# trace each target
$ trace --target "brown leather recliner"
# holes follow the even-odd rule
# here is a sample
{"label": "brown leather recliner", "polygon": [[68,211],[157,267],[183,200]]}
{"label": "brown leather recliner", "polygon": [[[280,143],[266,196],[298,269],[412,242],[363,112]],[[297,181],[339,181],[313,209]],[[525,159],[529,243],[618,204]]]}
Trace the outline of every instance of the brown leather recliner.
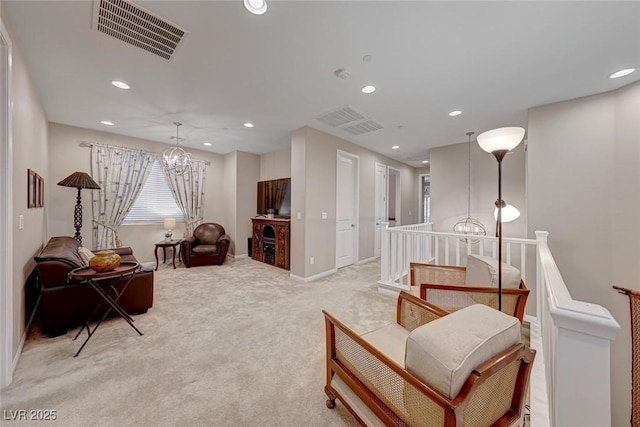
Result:
{"label": "brown leather recliner", "polygon": [[181,244],[181,253],[184,264],[188,268],[193,266],[212,265],[220,265],[224,263],[230,244],[230,237],[225,234],[225,230],[221,225],[213,223],[204,223],[195,228],[193,235],[189,238],[182,240]]}

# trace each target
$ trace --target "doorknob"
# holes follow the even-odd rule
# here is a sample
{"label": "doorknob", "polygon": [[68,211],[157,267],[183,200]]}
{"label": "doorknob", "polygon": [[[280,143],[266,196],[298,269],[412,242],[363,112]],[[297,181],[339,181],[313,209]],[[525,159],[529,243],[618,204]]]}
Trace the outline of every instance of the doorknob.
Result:
{"label": "doorknob", "polygon": [[351,227],[355,227],[355,225],[353,224],[351,224]]}

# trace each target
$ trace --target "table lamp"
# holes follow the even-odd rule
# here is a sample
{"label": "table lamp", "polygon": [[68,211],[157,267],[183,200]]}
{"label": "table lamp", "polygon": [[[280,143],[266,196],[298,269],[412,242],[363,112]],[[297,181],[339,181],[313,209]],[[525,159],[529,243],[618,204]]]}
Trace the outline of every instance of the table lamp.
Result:
{"label": "table lamp", "polygon": [[164,221],[164,229],[168,231],[165,232],[165,240],[169,242],[172,238],[172,231],[176,226],[177,222],[175,218],[165,218]]}

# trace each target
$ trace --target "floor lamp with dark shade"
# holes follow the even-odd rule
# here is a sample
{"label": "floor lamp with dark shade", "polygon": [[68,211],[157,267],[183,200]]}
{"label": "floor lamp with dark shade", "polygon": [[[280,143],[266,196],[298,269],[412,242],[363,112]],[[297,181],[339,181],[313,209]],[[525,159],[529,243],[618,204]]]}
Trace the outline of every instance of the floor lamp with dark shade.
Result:
{"label": "floor lamp with dark shade", "polygon": [[480,147],[485,151],[492,154],[496,157],[498,164],[498,200],[496,201],[498,230],[497,234],[498,240],[498,310],[501,311],[502,303],[502,217],[502,211],[505,206],[502,197],[502,162],[507,153],[517,147],[524,137],[525,129],[518,127],[504,127],[491,130],[478,135],[477,140]]}
{"label": "floor lamp with dark shade", "polygon": [[75,172],[58,183],[58,185],[77,188],[77,194],[76,203],[74,211],[74,215],[75,239],[82,243],[81,231],[82,223],[82,214],[81,193],[81,189],[85,188],[90,189],[100,189],[100,186],[93,180],[91,176],[83,172]]}

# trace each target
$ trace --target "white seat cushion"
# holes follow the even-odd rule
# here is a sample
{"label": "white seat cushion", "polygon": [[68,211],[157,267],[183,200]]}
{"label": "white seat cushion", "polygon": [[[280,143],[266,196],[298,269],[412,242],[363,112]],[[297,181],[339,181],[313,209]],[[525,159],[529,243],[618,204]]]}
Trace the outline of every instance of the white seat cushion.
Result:
{"label": "white seat cushion", "polygon": [[[467,260],[466,273],[465,282],[466,286],[485,286],[498,287],[498,273],[497,260],[490,257],[470,254]],[[519,288],[521,279],[520,271],[516,268],[503,262],[502,265],[502,288]]]}
{"label": "white seat cushion", "polygon": [[483,305],[475,304],[414,329],[410,334],[406,342],[405,368],[418,378],[450,399],[455,399],[472,371],[488,360],[521,341],[520,323],[517,319]]}
{"label": "white seat cushion", "polygon": [[404,366],[406,343],[406,341],[409,335],[409,331],[397,323],[393,323],[363,335],[361,337],[371,344],[375,348],[381,352],[402,367]]}

